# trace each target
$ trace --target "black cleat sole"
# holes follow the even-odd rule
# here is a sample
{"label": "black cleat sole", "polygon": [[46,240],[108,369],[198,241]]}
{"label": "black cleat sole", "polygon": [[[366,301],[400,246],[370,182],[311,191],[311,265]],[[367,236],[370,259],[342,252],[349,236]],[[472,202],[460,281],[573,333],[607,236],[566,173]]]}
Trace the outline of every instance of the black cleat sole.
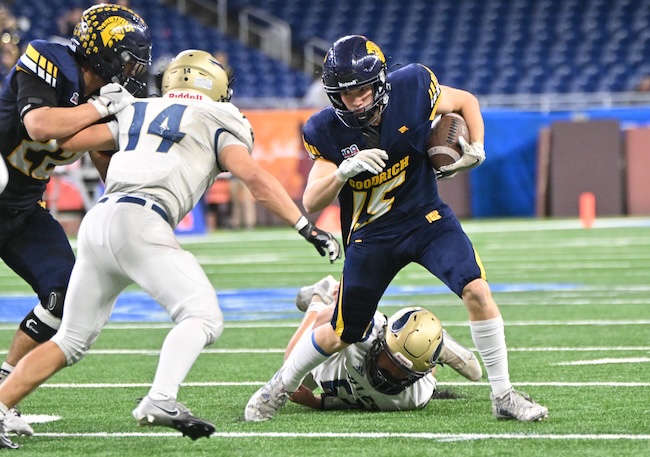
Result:
{"label": "black cleat sole", "polygon": [[200,420],[176,420],[172,422],[175,429],[181,432],[183,436],[187,436],[194,441],[200,438],[204,437],[208,438],[214,433],[216,429],[214,425],[208,422]]}

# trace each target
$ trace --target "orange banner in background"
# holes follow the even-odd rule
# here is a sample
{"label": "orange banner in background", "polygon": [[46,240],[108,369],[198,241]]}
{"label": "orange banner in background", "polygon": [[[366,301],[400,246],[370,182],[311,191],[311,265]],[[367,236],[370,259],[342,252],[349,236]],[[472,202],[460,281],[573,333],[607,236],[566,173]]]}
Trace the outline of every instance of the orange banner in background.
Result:
{"label": "orange banner in background", "polygon": [[298,110],[241,110],[249,120],[253,128],[254,138],[253,157],[259,162],[261,166],[275,176],[294,200],[301,200],[304,189],[307,175],[311,167],[311,161],[303,146],[302,139],[302,127],[308,118],[315,112],[311,109],[302,109]]}

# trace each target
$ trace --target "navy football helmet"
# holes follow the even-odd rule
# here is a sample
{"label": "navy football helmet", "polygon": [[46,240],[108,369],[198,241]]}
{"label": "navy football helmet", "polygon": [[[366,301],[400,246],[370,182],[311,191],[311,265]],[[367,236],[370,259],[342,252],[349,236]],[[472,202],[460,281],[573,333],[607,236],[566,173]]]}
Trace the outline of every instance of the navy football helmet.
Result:
{"label": "navy football helmet", "polygon": [[[390,89],[390,85],[386,80],[386,60],[380,48],[366,37],[358,35],[344,36],[336,41],[328,52],[324,60],[322,78],[325,90],[338,116],[346,126],[353,128],[362,128],[371,124],[378,118],[388,102]],[[364,108],[363,112],[353,112],[347,109],[341,98],[343,92],[362,87],[367,85],[372,85],[374,93],[373,102],[370,106]]]}
{"label": "navy football helmet", "polygon": [[91,7],[84,11],[81,19],[73,31],[72,43],[75,53],[90,65],[94,73],[107,82],[115,82],[121,84],[135,96],[144,89],[145,84],[136,78],[142,75],[151,63],[151,34],[147,25],[141,17],[128,8],[119,5],[109,4],[100,4]]}

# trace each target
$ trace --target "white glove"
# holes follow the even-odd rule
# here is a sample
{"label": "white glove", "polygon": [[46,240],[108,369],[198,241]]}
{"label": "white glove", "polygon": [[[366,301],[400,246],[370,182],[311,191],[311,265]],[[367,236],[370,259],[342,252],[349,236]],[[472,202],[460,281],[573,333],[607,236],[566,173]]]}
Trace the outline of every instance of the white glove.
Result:
{"label": "white glove", "polygon": [[0,156],[0,195],[3,192],[8,182],[9,177],[8,176],[8,171],[6,167],[5,161]]}
{"label": "white glove", "polygon": [[375,148],[370,149],[365,149],[360,151],[354,156],[344,160],[339,166],[335,174],[338,179],[343,182],[365,171],[369,172],[375,175],[382,171],[386,164],[384,161],[388,159],[388,154],[383,150]]}
{"label": "white glove", "polygon": [[110,83],[101,88],[99,96],[93,98],[91,102],[97,110],[102,118],[115,114],[131,104],[135,99],[124,87],[116,83]]}
{"label": "white glove", "polygon": [[438,180],[448,179],[454,177],[459,171],[472,169],[482,164],[485,159],[485,153],[483,144],[479,142],[468,143],[462,136],[458,138],[460,146],[463,150],[463,154],[461,158],[452,164],[440,167],[440,168],[436,173]]}

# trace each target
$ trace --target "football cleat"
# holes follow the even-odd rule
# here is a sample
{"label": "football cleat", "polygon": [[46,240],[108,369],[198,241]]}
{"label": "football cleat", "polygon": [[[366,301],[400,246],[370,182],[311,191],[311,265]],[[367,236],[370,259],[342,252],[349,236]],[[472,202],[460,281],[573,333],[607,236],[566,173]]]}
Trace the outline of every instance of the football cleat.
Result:
{"label": "football cleat", "polygon": [[548,408],[538,404],[526,394],[512,389],[502,397],[496,398],[492,393],[490,397],[493,403],[493,413],[496,418],[500,420],[504,420],[515,419],[524,422],[540,421],[548,417]]}
{"label": "football cleat", "polygon": [[34,434],[34,430],[26,420],[22,418],[20,412],[15,408],[11,408],[5,415],[2,419],[2,423],[4,427],[5,431],[12,432],[18,435],[32,436]]}
{"label": "football cleat", "polygon": [[283,369],[280,369],[269,382],[257,391],[250,399],[246,405],[244,419],[249,422],[259,422],[268,420],[272,418],[278,410],[284,406],[286,402],[293,393],[286,390],[282,382],[282,373]]}
{"label": "football cleat", "polygon": [[312,285],[302,287],[299,291],[295,300],[296,306],[301,312],[306,312],[312,301],[312,297],[315,295],[319,296],[323,302],[327,305],[331,304],[334,300],[333,293],[334,288],[339,284],[331,275],[329,275]]}
{"label": "football cleat", "polygon": [[208,437],[214,433],[216,429],[214,425],[200,418],[193,416],[187,407],[174,400],[154,400],[147,396],[141,400],[139,404],[133,411],[132,415],[141,426],[163,426],[172,428],[181,432],[183,436],[187,436],[193,440],[203,437]]}
{"label": "football cleat", "polygon": [[16,443],[12,442],[7,435],[3,424],[4,416],[0,421],[0,449],[17,449],[21,447]]}
{"label": "football cleat", "polygon": [[8,377],[11,372],[5,369],[1,368],[0,369],[0,384]]}
{"label": "football cleat", "polygon": [[438,358],[438,362],[447,365],[466,378],[472,381],[478,381],[482,376],[482,368],[477,358],[473,352],[456,341],[443,328],[443,340],[442,349]]}

